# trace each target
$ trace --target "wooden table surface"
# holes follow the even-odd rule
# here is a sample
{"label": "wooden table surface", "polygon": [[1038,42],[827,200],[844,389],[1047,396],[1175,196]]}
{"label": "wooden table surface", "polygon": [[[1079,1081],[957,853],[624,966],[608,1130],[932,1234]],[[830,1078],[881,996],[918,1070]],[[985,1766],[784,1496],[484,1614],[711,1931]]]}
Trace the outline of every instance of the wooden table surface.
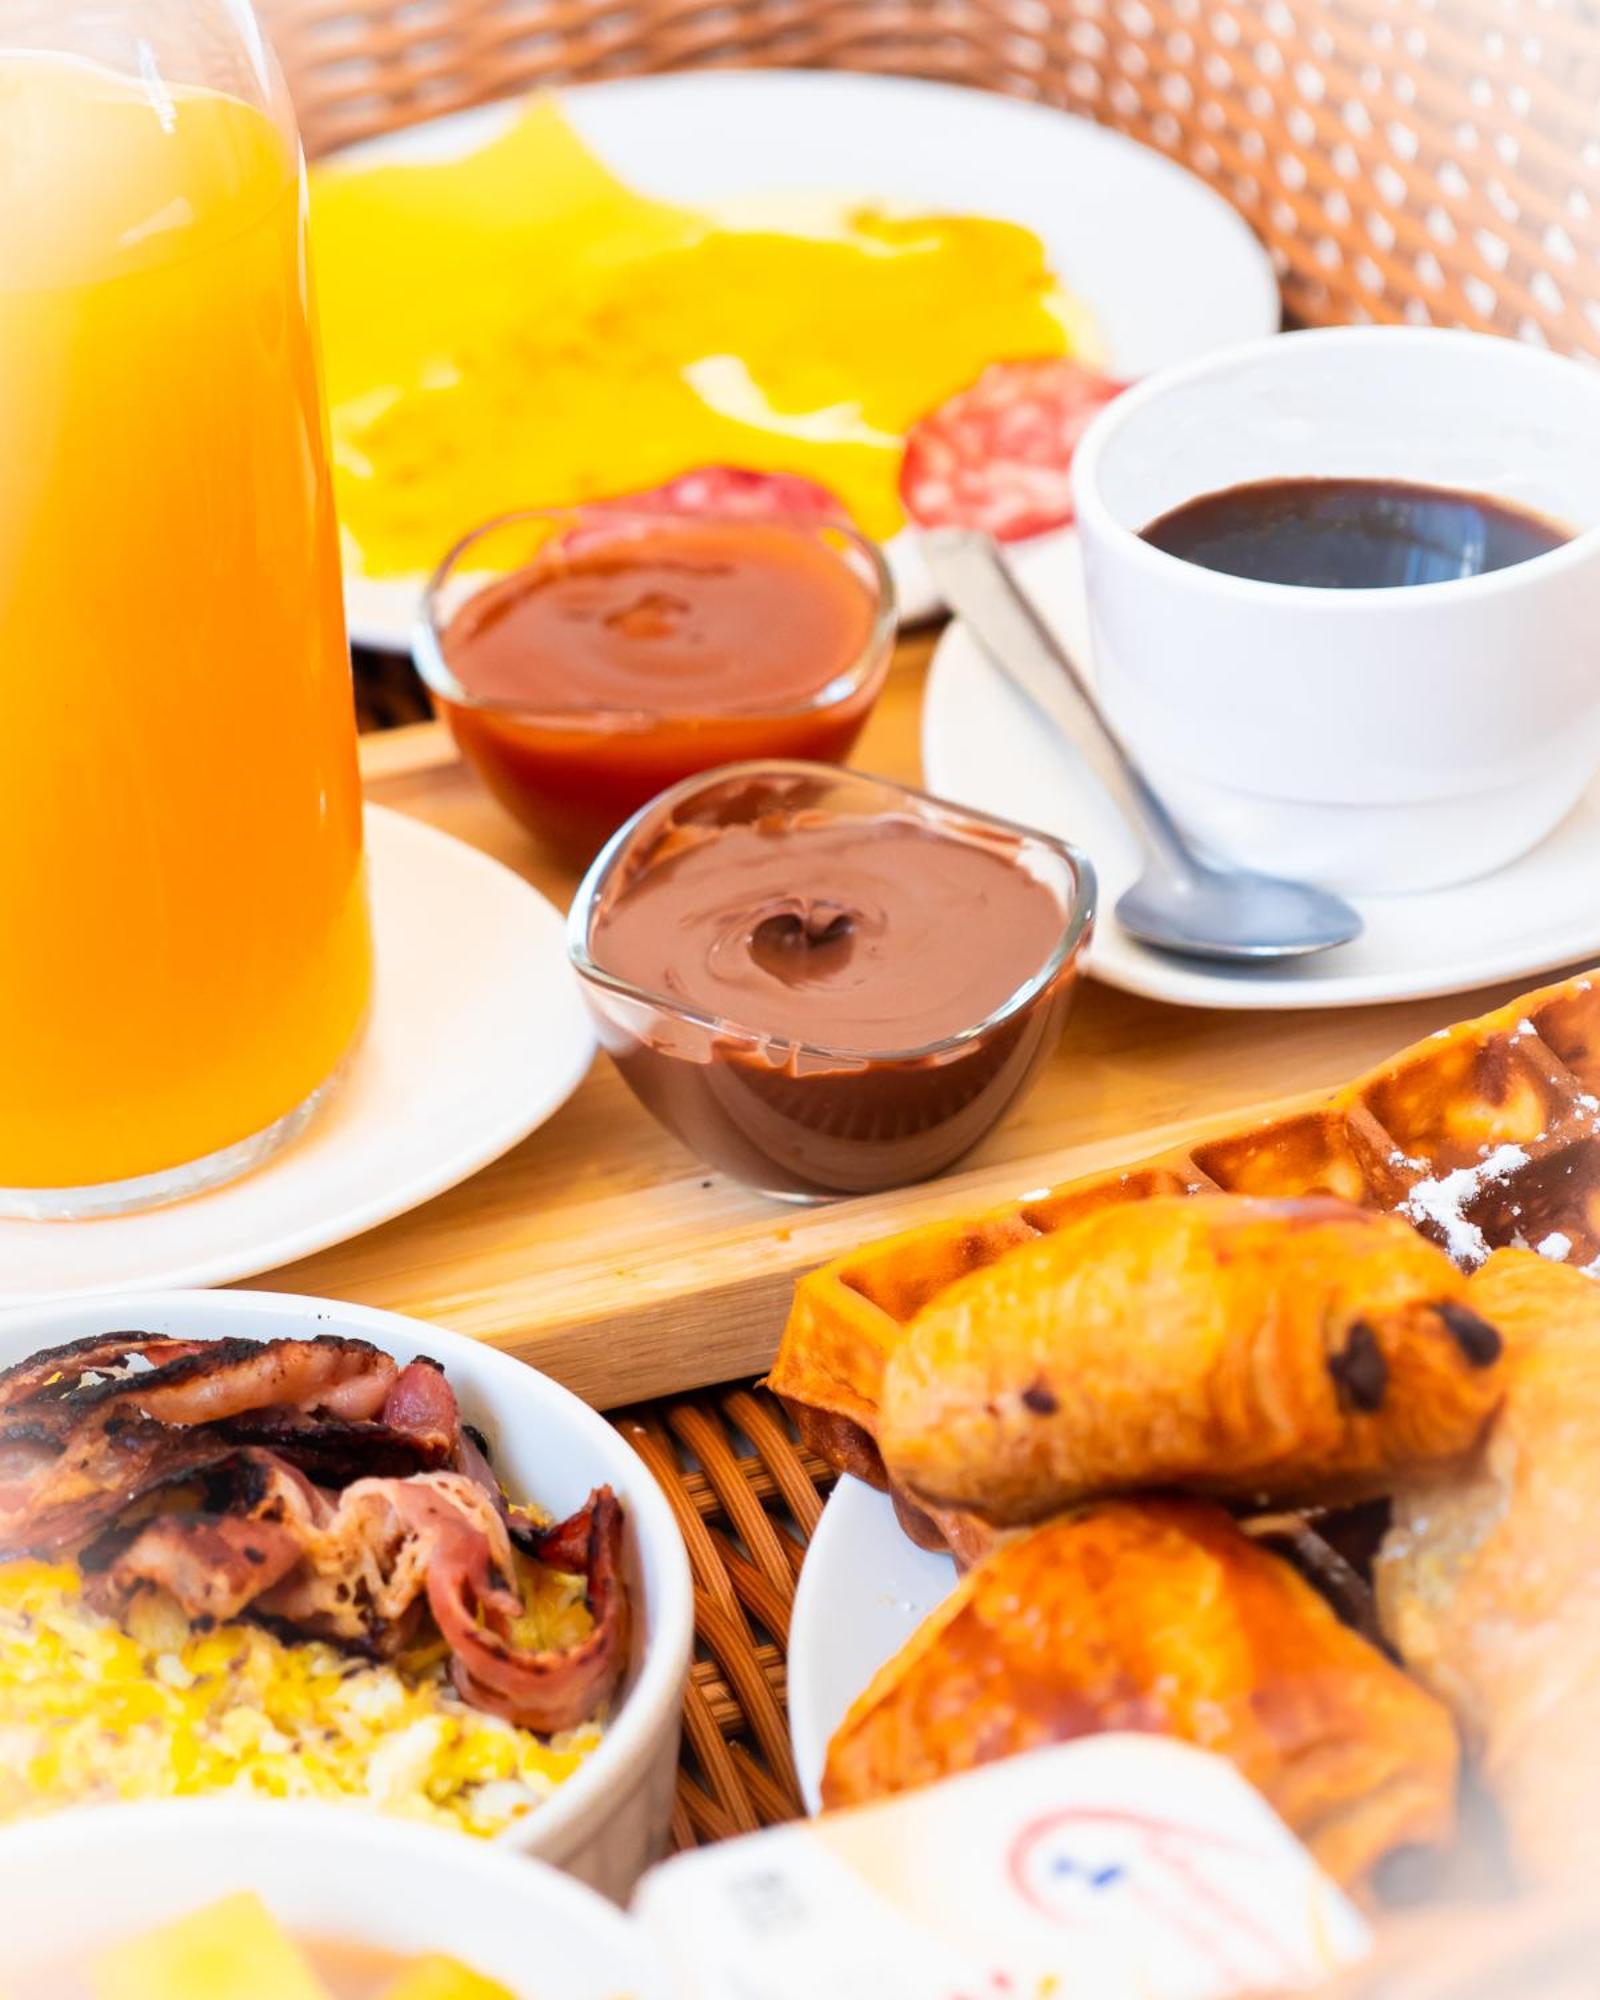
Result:
{"label": "wooden table surface", "polygon": [[[702,1166],[641,1109],[603,1056],[563,1110],[502,1160],[423,1207],[365,1235],[250,1282],[386,1307],[477,1336],[526,1357],[603,1408],[753,1374],[769,1363],[796,1275],[869,1237],[973,1209],[1166,1147],[1200,1128],[1239,1122],[1287,1096],[1329,1089],[1433,1028],[1499,1004],[1529,979],[1454,998],[1337,1011],[1249,1014],[1180,1009],[1086,982],[1060,1046],[1031,1091],[992,1136],[951,1175],[916,1189],[800,1210],[751,1194]],[[364,737],[361,752],[369,797],[434,824],[498,857],[565,909],[576,881],[486,797],[439,725],[424,724]],[[918,634],[904,642],[855,761],[892,778],[920,779],[917,717],[931,639]]]}

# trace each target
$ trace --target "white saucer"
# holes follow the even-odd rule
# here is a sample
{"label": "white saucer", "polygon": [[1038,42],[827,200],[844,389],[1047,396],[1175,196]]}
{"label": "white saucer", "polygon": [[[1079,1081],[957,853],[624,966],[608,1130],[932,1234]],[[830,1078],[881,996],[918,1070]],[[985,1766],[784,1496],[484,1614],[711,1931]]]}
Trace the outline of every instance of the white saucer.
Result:
{"label": "white saucer", "polygon": [[563,918],[545,899],[502,864],[418,821],[369,805],[366,820],[377,967],[375,996],[367,1033],[340,1086],[303,1135],[243,1180],[162,1209],[81,1223],[0,1221],[0,1306],[113,1291],[219,1284],[267,1270],[367,1230],[451,1187],[506,1151],[551,1115],[575,1089],[593,1059],[594,1037],[565,953]]}
{"label": "white saucer", "polygon": [[[1087,959],[1090,971],[1108,984],[1163,1000],[1200,1007],[1243,1009],[1342,1007],[1453,993],[1504,979],[1530,976],[1600,955],[1600,901],[1593,888],[1600,855],[1600,778],[1557,830],[1522,860],[1476,882],[1410,896],[1353,898],[1366,923],[1362,937],[1334,951],[1277,967],[1228,969],[1159,954],[1123,933],[1110,911],[1138,871],[1138,847],[1116,808],[1071,741],[1072,709],[1046,686],[1039,693],[1062,726],[1051,730],[957,622],[943,636],[935,652],[923,708],[922,749],[927,786],[936,794],[1068,837],[1088,851],[1099,875],[1101,919]],[[1092,669],[1081,563],[1075,536],[1063,536],[1020,552],[1018,572],[1081,666]]]}
{"label": "white saucer", "polygon": [[791,1738],[802,1797],[809,1811],[818,1811],[820,1780],[829,1740],[875,1672],[901,1649],[922,1621],[948,1595],[958,1579],[952,1558],[919,1549],[901,1530],[889,1498],[848,1475],[841,1478],[808,1545],[791,1616],[788,1663],[788,1696]]}
{"label": "white saucer", "polygon": [[[1271,261],[1237,211],[1196,176],[1149,148],[1065,111],[983,91],[906,78],[779,70],[730,73],[690,72],[577,86],[560,92],[562,106],[586,143],[633,188],[668,201],[713,205],[754,195],[842,195],[922,210],[976,213],[1016,221],[1037,233],[1063,283],[1093,316],[1113,372],[1130,377],[1278,330],[1281,305]],[[519,114],[513,101],[430,119],[350,149],[341,159],[414,163],[453,157],[487,143]],[[346,560],[346,600],[352,638],[376,649],[407,650],[423,579],[367,580]],[[886,545],[903,619],[927,617],[939,604],[915,537],[903,532]],[[440,523],[440,554],[471,524]]]}

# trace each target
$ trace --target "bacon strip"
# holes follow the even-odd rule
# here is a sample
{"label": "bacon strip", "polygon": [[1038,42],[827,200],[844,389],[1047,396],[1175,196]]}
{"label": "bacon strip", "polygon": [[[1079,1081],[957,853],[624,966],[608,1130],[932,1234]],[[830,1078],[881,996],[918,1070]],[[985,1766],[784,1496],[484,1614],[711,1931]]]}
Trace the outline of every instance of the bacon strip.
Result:
{"label": "bacon strip", "polygon": [[303,1555],[302,1537],[290,1527],[245,1516],[202,1512],[164,1515],[138,1528],[123,1546],[87,1549],[80,1559],[86,1581],[85,1594],[92,1607],[108,1615],[121,1615],[142,1591],[165,1592],[201,1629],[238,1615],[298,1565]]}
{"label": "bacon strip", "polygon": [[548,1530],[521,1529],[517,1538],[530,1552],[553,1568],[586,1578],[586,1602],[594,1624],[588,1636],[574,1647],[533,1654],[515,1648],[496,1632],[463,1622],[462,1613],[472,1601],[446,1569],[430,1581],[430,1607],[454,1654],[453,1671],[458,1691],[472,1704],[523,1726],[549,1733],[574,1727],[595,1715],[614,1693],[628,1662],[631,1614],[622,1572],[623,1511],[613,1491],[607,1486],[596,1489],[576,1515]]}
{"label": "bacon strip", "polygon": [[[181,1341],[129,1333],[97,1337],[40,1354],[0,1376],[0,1417],[23,1415],[64,1425],[90,1414],[120,1408],[174,1427],[198,1426],[274,1406],[352,1421],[376,1419],[400,1373],[393,1358],[366,1342],[332,1336],[262,1342],[240,1339]],[[137,1355],[154,1365],[127,1373],[127,1365]]]}
{"label": "bacon strip", "polygon": [[450,1466],[453,1460],[437,1435],[420,1435],[377,1421],[355,1422],[278,1408],[246,1413],[215,1426],[217,1433],[236,1443],[271,1451],[322,1487],[339,1490],[364,1477],[402,1477]]}
{"label": "bacon strip", "polygon": [[286,1407],[352,1421],[376,1418],[399,1373],[393,1358],[365,1342],[329,1335],[310,1339],[284,1339],[263,1343],[231,1339],[203,1342],[198,1350],[125,1382],[109,1382],[76,1397],[77,1408],[125,1402],[147,1417],[180,1428],[217,1422],[269,1407]]}
{"label": "bacon strip", "polygon": [[[332,1423],[374,1418],[399,1375],[393,1358],[364,1342],[325,1337],[311,1340],[178,1342],[138,1333],[116,1333],[73,1343],[33,1357],[0,1377],[0,1554],[55,1552],[95,1533],[145,1493],[227,1457],[235,1446],[213,1426],[272,1408],[285,1417],[318,1411]],[[155,1365],[130,1374],[126,1364],[137,1354]]]}
{"label": "bacon strip", "polygon": [[9,1412],[43,1399],[53,1402],[69,1399],[87,1374],[123,1368],[137,1356],[157,1366],[203,1350],[213,1343],[181,1340],[132,1331],[116,1331],[87,1337],[40,1352],[0,1372],[0,1412]]}
{"label": "bacon strip", "polygon": [[421,1356],[401,1370],[389,1390],[381,1411],[381,1421],[394,1431],[413,1436],[426,1446],[437,1464],[454,1464],[462,1442],[462,1427],[456,1397],[439,1363]]}
{"label": "bacon strip", "polygon": [[115,1414],[75,1426],[63,1443],[48,1426],[36,1433],[14,1422],[0,1439],[0,1557],[26,1554],[49,1555],[68,1548],[101,1530],[145,1495],[224,1460],[234,1448],[214,1435],[176,1432],[167,1427]]}
{"label": "bacon strip", "polygon": [[400,1650],[427,1589],[429,1570],[446,1535],[473,1531],[491,1546],[499,1526],[497,1512],[484,1494],[460,1474],[435,1473],[404,1480],[369,1479],[355,1482],[311,1525],[304,1539],[302,1564],[281,1584],[265,1594],[257,1607],[262,1614],[302,1632],[387,1655]]}

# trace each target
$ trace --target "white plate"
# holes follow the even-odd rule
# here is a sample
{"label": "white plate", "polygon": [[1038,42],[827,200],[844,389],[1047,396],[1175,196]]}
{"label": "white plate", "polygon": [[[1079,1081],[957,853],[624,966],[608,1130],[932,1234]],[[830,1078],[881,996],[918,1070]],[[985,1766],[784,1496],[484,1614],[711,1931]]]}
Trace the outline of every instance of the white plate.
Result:
{"label": "white plate", "polygon": [[[1111,370],[1131,377],[1278,329],[1278,287],[1267,255],[1235,210],[1198,179],[1150,149],[1069,114],[990,93],[907,79],[779,71],[671,75],[577,87],[561,99],[583,139],[632,187],[665,199],[694,205],[760,194],[814,193],[989,215],[1029,226],[1046,246],[1053,268],[1099,326]],[[489,106],[418,125],[350,150],[343,158],[392,162],[450,158],[488,142],[518,114],[515,103]],[[345,587],[352,635],[360,644],[406,650],[421,581],[374,582],[351,575]],[[905,617],[925,616],[938,606],[913,538],[903,533],[888,546]],[[440,551],[472,525],[444,524]]]}
{"label": "white plate", "polygon": [[788,1668],[790,1730],[800,1790],[808,1811],[818,1811],[820,1780],[829,1740],[877,1669],[891,1659],[953,1588],[958,1575],[952,1558],[919,1549],[900,1528],[890,1499],[848,1475],[839,1480],[808,1546],[791,1616]]}
{"label": "white plate", "polygon": [[[922,707],[922,753],[928,788],[939,795],[1068,837],[1088,851],[1099,875],[1101,917],[1086,963],[1095,977],[1131,992],[1197,1007],[1240,1009],[1343,1007],[1460,992],[1495,981],[1543,973],[1600,954],[1600,905],[1593,888],[1600,843],[1600,779],[1551,837],[1517,863],[1474,882],[1407,896],[1353,898],[1366,924],[1362,937],[1331,952],[1274,968],[1225,968],[1168,957],[1132,940],[1110,914],[1118,897],[1139,873],[1138,845],[1111,800],[1072,742],[1073,713],[1064,698],[1051,703],[1061,729],[1050,729],[958,622],[941,636]],[[1031,594],[1082,666],[1092,671],[1086,601],[1076,536],[1066,535],[1021,551],[1017,567]]]}
{"label": "white plate", "polygon": [[594,1037],[565,952],[563,918],[512,871],[431,827],[386,809],[368,806],[366,820],[377,968],[373,1008],[366,1035],[341,1085],[303,1135],[259,1169],[235,1183],[161,1209],[89,1222],[0,1222],[0,1305],[125,1290],[224,1283],[269,1269],[360,1233],[437,1195],[501,1155],[551,1115],[575,1089],[594,1056]]}

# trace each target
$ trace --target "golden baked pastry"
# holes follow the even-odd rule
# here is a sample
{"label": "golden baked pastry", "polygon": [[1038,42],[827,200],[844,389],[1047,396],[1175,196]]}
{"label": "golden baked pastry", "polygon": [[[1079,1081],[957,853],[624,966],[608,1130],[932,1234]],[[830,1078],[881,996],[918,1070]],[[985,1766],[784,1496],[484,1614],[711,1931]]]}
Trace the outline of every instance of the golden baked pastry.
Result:
{"label": "golden baked pastry", "polygon": [[1221,1511],[1201,1502],[1108,1502],[1056,1520],[1012,1541],[974,1568],[854,1704],[829,1748],[822,1788],[826,1806],[845,1806],[908,1790],[997,1759],[1086,1734],[1127,1729],[1170,1735],[1231,1759],[1338,1882],[1358,1886],[1391,1849],[1448,1842],[1454,1827],[1457,1745],[1447,1711],[1346,1625],[1288,1563],[1252,1543]]}
{"label": "golden baked pastry", "polygon": [[1021,1246],[943,1292],[914,1319],[885,1365],[878,1439],[889,1476],[921,1504],[965,1509],[1005,1526],[1044,1518],[1073,1502],[1106,1494],[1172,1487],[1251,1500],[1328,1501],[1384,1491],[1397,1470],[1461,1457],[1475,1444],[1498,1398],[1500,1340],[1492,1324],[1466,1303],[1466,1280],[1443,1253],[1403,1222],[1325,1198],[1273,1203],[1223,1195],[1204,1201],[1162,1198],[1104,1209],[1041,1241]]}
{"label": "golden baked pastry", "polygon": [[[1565,1240],[1569,1260],[1582,1265],[1600,1256],[1600,983],[1583,976],[1553,985],[1425,1039],[1336,1094],[1151,1160],[1089,1177],[979,1217],[937,1224],[856,1249],[800,1281],[771,1380],[808,1444],[836,1467],[883,1487],[887,1482],[876,1438],[883,1369],[913,1318],[953,1284],[1024,1243],[1050,1237],[1098,1209],[1165,1197],[1232,1192],[1273,1198],[1328,1192],[1372,1209],[1404,1215],[1467,1267],[1508,1242]],[[939,1546],[960,1532],[967,1547],[982,1546],[981,1523],[921,1516],[898,1497],[906,1526],[924,1545]]]}
{"label": "golden baked pastry", "polygon": [[1507,1337],[1505,1396],[1480,1456],[1448,1477],[1410,1483],[1400,1492],[1376,1567],[1379,1610],[1385,1632],[1413,1672],[1453,1707],[1506,1822],[1513,1858],[1529,1881],[1577,1886],[1592,1874],[1594,1836],[1600,1829],[1600,1282],[1524,1249],[1497,1253],[1471,1280],[1470,1297]]}

